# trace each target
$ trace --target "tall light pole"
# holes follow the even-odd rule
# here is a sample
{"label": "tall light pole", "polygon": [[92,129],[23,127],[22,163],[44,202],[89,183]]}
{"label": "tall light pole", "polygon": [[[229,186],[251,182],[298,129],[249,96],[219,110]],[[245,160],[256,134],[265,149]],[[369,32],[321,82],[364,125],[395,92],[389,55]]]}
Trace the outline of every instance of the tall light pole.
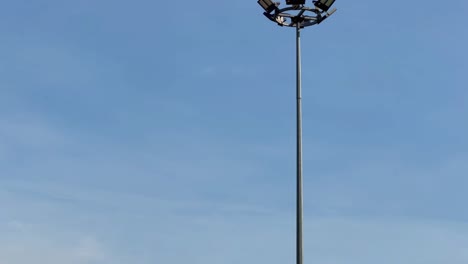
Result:
{"label": "tall light pole", "polygon": [[314,7],[312,8],[305,6],[305,0],[286,0],[288,7],[281,9],[279,7],[280,3],[269,0],[258,0],[258,2],[265,10],[264,15],[270,20],[283,27],[292,27],[296,28],[296,119],[296,179],[296,254],[296,264],[303,264],[303,192],[302,159],[302,116],[301,73],[301,56],[300,37],[301,29],[310,26],[320,23],[336,11],[336,8],[329,11],[335,0],[319,0],[313,1]]}

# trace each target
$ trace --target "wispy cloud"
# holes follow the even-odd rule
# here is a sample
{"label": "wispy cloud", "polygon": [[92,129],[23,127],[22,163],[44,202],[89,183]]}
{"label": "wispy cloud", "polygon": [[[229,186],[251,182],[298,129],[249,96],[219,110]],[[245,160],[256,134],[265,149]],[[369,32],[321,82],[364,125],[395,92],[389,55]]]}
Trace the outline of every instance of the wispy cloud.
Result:
{"label": "wispy cloud", "polygon": [[9,222],[6,226],[0,220],[0,231],[3,235],[0,239],[0,261],[3,263],[15,264],[38,263],[48,263],[52,264],[65,263],[76,264],[109,263],[113,263],[112,258],[106,251],[105,246],[92,235],[80,234],[75,231],[70,231],[48,228],[41,228],[36,224],[27,224],[22,222],[16,221]]}

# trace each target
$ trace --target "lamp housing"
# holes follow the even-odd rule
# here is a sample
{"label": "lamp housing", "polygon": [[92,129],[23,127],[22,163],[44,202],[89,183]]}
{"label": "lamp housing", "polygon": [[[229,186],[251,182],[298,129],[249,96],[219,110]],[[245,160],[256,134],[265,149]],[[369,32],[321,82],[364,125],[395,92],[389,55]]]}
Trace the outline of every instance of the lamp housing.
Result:
{"label": "lamp housing", "polygon": [[326,12],[330,9],[330,7],[334,4],[335,0],[314,0],[313,2],[316,7]]}
{"label": "lamp housing", "polygon": [[305,0],[286,0],[286,4],[289,5],[303,5],[305,4]]}
{"label": "lamp housing", "polygon": [[268,0],[257,0],[258,4],[267,12],[265,13],[270,13],[275,10],[277,9],[277,5],[279,4],[272,2],[274,1]]}

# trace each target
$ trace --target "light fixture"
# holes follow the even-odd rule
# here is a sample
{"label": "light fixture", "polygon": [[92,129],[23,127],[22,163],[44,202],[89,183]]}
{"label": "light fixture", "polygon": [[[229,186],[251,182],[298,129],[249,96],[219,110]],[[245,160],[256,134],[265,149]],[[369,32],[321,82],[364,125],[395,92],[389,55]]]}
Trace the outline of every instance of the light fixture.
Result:
{"label": "light fixture", "polygon": [[280,16],[276,16],[275,21],[276,21],[278,25],[282,26],[284,25],[286,21],[284,17]]}
{"label": "light fixture", "polygon": [[331,6],[332,6],[335,1],[336,0],[314,0],[313,2],[315,6],[326,12],[327,11],[328,11]]}
{"label": "light fixture", "polygon": [[305,0],[286,0],[286,4],[289,5],[303,5],[305,4]]}
{"label": "light fixture", "polygon": [[259,5],[268,13],[270,13],[276,9],[277,9],[277,3],[275,3],[270,0],[258,0]]}

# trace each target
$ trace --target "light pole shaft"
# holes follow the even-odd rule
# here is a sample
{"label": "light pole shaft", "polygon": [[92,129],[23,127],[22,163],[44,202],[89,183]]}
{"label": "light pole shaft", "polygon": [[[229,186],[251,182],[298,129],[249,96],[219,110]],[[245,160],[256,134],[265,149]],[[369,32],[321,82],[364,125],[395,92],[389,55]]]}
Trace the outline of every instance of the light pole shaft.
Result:
{"label": "light pole shaft", "polygon": [[302,236],[303,232],[302,228],[303,224],[302,222],[303,218],[303,200],[302,189],[303,191],[302,182],[302,124],[301,85],[301,55],[300,38],[301,22],[296,23],[296,98],[297,130],[297,157],[296,155],[297,163],[297,188],[296,192],[297,196],[296,207],[297,205],[296,212],[296,230],[296,252],[297,264],[303,264],[303,240]]}

